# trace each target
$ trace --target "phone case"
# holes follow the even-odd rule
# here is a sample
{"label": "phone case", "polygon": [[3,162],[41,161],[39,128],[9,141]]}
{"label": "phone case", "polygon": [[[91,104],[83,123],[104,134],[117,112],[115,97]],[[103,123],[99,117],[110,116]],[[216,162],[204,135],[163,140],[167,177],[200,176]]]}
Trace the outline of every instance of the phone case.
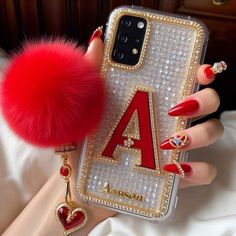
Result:
{"label": "phone case", "polygon": [[[81,198],[87,202],[94,203],[111,208],[120,212],[135,215],[156,222],[162,222],[169,218],[176,204],[179,176],[162,171],[162,165],[171,163],[175,160],[183,161],[187,154],[178,150],[159,150],[159,142],[171,137],[176,131],[182,130],[189,126],[189,121],[183,117],[176,118],[168,116],[168,110],[197,89],[196,72],[204,57],[208,36],[206,27],[199,21],[190,17],[182,17],[137,7],[122,6],[114,10],[110,15],[105,35],[105,49],[102,70],[106,82],[107,100],[102,122],[95,134],[87,138],[83,145],[81,153],[81,160],[77,178],[77,190]],[[111,60],[111,53],[119,20],[123,15],[128,15],[145,18],[147,22],[146,36],[144,41],[140,59],[138,65],[130,66],[116,63]]]}

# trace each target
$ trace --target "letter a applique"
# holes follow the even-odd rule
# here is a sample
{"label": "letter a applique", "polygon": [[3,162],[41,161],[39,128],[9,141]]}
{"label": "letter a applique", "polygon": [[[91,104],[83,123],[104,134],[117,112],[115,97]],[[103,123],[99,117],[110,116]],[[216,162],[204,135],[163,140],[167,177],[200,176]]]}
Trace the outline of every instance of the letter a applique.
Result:
{"label": "letter a applique", "polygon": [[128,105],[126,109],[121,117],[110,138],[105,148],[102,152],[102,158],[110,158],[115,159],[114,154],[115,150],[118,145],[131,149],[138,149],[141,153],[141,159],[140,164],[136,166],[153,170],[157,170],[157,174],[160,174],[160,165],[158,152],[157,133],[155,116],[154,112],[157,110],[154,107],[153,93],[151,92],[136,89],[131,101]]}

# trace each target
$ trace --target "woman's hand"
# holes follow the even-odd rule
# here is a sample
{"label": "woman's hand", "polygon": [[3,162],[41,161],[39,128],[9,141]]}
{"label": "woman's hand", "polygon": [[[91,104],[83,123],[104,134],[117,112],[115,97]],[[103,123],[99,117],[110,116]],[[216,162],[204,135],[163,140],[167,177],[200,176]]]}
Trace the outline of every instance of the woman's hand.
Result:
{"label": "woman's hand", "polygon": [[[218,109],[220,102],[219,96],[214,89],[206,88],[185,98],[182,102],[178,104],[169,111],[169,116],[185,116],[189,118],[194,118],[206,115],[214,112]],[[224,129],[220,121],[216,119],[213,119],[197,125],[182,131],[181,131],[180,135],[184,136],[186,140],[183,144],[180,149],[184,151],[207,146],[217,141],[223,133]],[[185,178],[181,179],[180,187],[189,187],[191,186],[208,184],[212,182],[216,175],[216,169],[213,165],[203,162],[186,162],[180,164],[185,173]],[[103,50],[102,40],[100,38],[101,35],[99,31],[95,31],[91,39],[86,55],[86,56],[99,70],[102,62]],[[203,85],[209,84],[215,79],[215,75],[211,69],[211,65],[204,64],[198,69],[197,76],[198,82]],[[175,164],[172,164],[164,166],[164,170],[172,172],[179,173],[179,171]],[[174,147],[170,145],[169,138],[161,144],[161,149],[174,149]],[[174,134],[174,136],[178,136],[178,134]]]}
{"label": "woman's hand", "polygon": [[[175,149],[175,145],[171,145],[177,140],[182,139],[179,149],[185,151],[207,146],[217,141],[223,133],[224,129],[222,123],[217,119],[212,119],[192,127],[173,135],[172,138],[165,140],[161,145],[161,149]],[[169,111],[169,116],[184,116],[190,118],[200,117],[215,112],[218,108],[220,104],[220,99],[216,91],[210,88],[206,88],[187,97]],[[180,163],[180,168],[176,168],[176,164],[171,164],[164,166],[164,170],[171,172],[178,173],[181,168],[185,173],[185,178],[181,178],[180,187],[186,187],[209,184],[213,181],[217,173],[216,169],[213,165],[203,162],[186,162],[184,163]],[[203,65],[198,69],[197,76],[198,82],[203,85],[210,84],[215,78],[215,76],[211,69],[211,65]]]}

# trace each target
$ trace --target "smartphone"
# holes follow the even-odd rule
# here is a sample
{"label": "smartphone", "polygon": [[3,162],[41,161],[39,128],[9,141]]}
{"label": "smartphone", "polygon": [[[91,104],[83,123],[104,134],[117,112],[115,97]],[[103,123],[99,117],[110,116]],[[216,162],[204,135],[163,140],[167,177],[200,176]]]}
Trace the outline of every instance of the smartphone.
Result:
{"label": "smartphone", "polygon": [[87,138],[82,148],[76,186],[80,197],[86,202],[98,204],[105,207],[155,222],[162,222],[167,220],[172,214],[177,202],[177,195],[179,176],[162,171],[162,166],[176,161],[184,161],[187,153],[176,150],[160,150],[159,146],[160,142],[189,126],[189,121],[184,117],[168,117],[168,110],[184,98],[197,90],[196,72],[204,57],[208,38],[207,30],[204,24],[197,20],[189,17],[174,15],[134,6],[122,6],[117,8],[110,14],[104,40],[105,47],[102,71],[106,85],[107,97],[105,109],[101,124],[96,133]]}

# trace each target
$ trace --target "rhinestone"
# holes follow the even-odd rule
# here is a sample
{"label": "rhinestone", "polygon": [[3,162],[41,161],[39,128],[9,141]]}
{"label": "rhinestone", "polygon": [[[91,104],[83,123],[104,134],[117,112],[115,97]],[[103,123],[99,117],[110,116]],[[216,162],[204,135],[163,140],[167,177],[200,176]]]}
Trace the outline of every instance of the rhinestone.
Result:
{"label": "rhinestone", "polygon": [[66,165],[64,165],[60,168],[60,172],[61,176],[65,177],[69,177],[70,173],[71,173],[71,169],[70,166]]}

